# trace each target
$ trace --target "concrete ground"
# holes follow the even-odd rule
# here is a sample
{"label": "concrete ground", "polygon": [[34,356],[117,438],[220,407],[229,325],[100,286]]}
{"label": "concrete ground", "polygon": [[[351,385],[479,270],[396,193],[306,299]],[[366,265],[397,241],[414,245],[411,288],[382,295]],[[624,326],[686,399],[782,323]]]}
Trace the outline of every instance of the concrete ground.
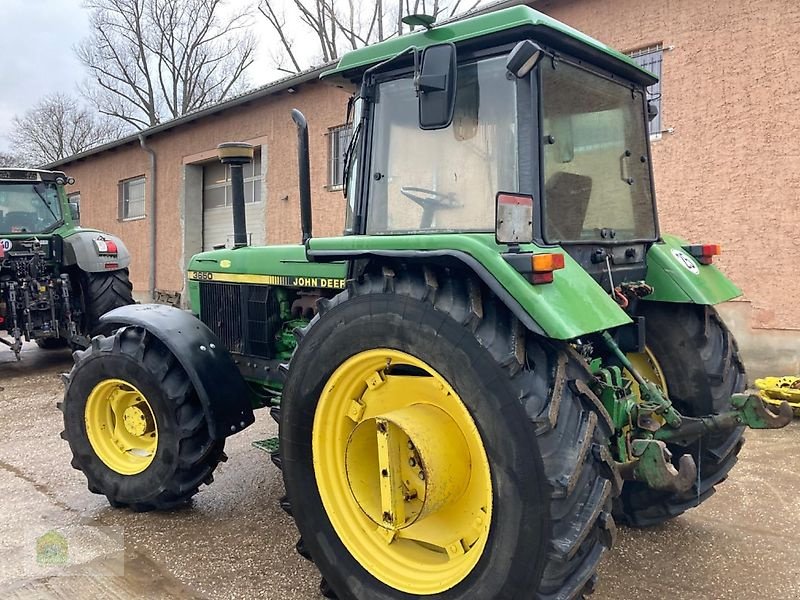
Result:
{"label": "concrete ground", "polygon": [[[164,514],[141,514],[109,508],[105,498],[88,492],[83,474],[70,468],[69,446],[59,438],[61,415],[54,405],[63,395],[59,374],[69,369],[71,360],[67,352],[44,352],[28,346],[20,363],[0,347],[0,597],[19,599],[161,599],[218,598],[316,599],[319,578],[313,567],[295,554],[296,528],[277,505],[284,488],[277,472],[266,455],[250,446],[251,441],[274,435],[275,427],[267,414],[261,414],[255,425],[230,440],[226,449],[231,459],[219,467],[214,484],[201,492],[191,508]],[[708,600],[783,599],[800,598],[800,510],[796,509],[800,482],[800,422],[781,431],[750,433],[738,466],[719,492],[702,506],[664,526],[646,530],[620,529],[616,548],[603,560],[600,585],[593,599],[602,600],[640,598]]]}

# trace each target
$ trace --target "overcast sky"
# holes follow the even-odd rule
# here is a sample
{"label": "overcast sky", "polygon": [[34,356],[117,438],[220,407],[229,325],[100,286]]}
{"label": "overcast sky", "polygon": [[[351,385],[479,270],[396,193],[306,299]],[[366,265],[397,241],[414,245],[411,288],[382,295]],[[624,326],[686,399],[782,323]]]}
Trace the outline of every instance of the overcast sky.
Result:
{"label": "overcast sky", "polygon": [[82,75],[82,68],[72,52],[72,45],[87,33],[88,23],[86,14],[80,5],[81,0],[0,0],[2,11],[0,24],[0,150],[7,148],[9,142],[5,138],[13,116],[21,113],[32,106],[42,95],[62,89],[71,92]]}
{"label": "overcast sky", "polygon": [[[61,90],[73,94],[78,94],[77,85],[87,77],[84,68],[74,55],[73,47],[89,33],[88,13],[82,6],[82,0],[0,0],[0,110],[0,151],[9,149],[8,135],[13,115],[20,115],[30,108],[44,95]],[[280,76],[273,66],[269,51],[269,41],[272,35],[264,18],[256,11],[253,17],[254,30],[259,40],[258,58],[248,71],[249,82],[255,87]],[[243,0],[234,0],[233,5]]]}

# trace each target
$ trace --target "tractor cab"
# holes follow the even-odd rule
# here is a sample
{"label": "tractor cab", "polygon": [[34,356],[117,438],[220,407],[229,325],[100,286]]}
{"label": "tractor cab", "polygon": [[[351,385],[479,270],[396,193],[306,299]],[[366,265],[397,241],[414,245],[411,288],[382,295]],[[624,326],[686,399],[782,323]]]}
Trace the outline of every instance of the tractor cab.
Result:
{"label": "tractor cab", "polygon": [[[59,186],[67,182],[66,176],[62,173],[31,170],[5,169],[0,171],[0,235],[4,236],[29,234],[44,235],[52,234],[65,220],[65,213],[59,192]],[[68,221],[72,215],[67,215]]]}
{"label": "tractor cab", "polygon": [[[348,233],[374,235],[481,232],[495,233],[498,225],[498,202],[510,195],[529,209],[518,213],[525,220],[510,239],[503,239],[502,226],[496,241],[564,247],[596,280],[607,283],[612,269],[616,281],[644,279],[646,249],[659,238],[649,149],[647,86],[656,80],[625,57],[545,16],[523,7],[517,9],[520,19],[505,21],[510,25],[528,22],[494,34],[462,42],[433,43],[439,28],[411,35],[402,50],[375,65],[380,46],[398,46],[395,41],[350,53],[328,77],[346,78],[360,86],[354,100],[353,137],[347,160]],[[355,65],[372,60],[367,69]]]}

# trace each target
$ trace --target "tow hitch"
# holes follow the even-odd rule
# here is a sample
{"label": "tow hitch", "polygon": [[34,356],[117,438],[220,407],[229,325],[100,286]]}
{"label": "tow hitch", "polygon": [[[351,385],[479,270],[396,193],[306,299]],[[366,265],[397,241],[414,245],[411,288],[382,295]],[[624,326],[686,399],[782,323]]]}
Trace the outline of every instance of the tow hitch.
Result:
{"label": "tow hitch", "polygon": [[748,427],[752,429],[777,429],[787,426],[793,417],[792,408],[785,401],[776,406],[777,412],[769,408],[757,394],[734,394],[730,400],[732,410],[718,414],[700,417],[688,417],[679,413],[659,387],[641,376],[609,334],[605,333],[602,338],[623,367],[639,385],[640,398],[636,398],[630,388],[630,381],[624,378],[619,367],[601,368],[595,369],[596,384],[595,389],[616,427],[615,459],[623,479],[640,481],[655,489],[680,493],[688,491],[696,481],[697,469],[694,459],[690,454],[682,454],[676,465],[666,443],[688,447],[707,434],[732,430],[738,427]]}

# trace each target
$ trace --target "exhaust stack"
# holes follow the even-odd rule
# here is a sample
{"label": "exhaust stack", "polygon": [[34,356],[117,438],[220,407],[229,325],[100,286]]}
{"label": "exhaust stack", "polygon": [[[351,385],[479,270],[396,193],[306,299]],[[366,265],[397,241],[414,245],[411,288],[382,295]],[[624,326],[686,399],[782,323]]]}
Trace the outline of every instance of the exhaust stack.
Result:
{"label": "exhaust stack", "polygon": [[218,145],[218,156],[221,162],[229,166],[230,170],[232,190],[232,201],[234,244],[234,248],[248,246],[245,210],[244,191],[243,165],[252,162],[254,154],[254,147],[250,144],[238,142],[229,142]]}
{"label": "exhaust stack", "polygon": [[301,220],[302,240],[304,244],[312,237],[312,211],[310,185],[309,151],[308,132],[308,127],[306,119],[302,113],[296,109],[292,109],[292,118],[297,126],[298,140],[298,166]]}

